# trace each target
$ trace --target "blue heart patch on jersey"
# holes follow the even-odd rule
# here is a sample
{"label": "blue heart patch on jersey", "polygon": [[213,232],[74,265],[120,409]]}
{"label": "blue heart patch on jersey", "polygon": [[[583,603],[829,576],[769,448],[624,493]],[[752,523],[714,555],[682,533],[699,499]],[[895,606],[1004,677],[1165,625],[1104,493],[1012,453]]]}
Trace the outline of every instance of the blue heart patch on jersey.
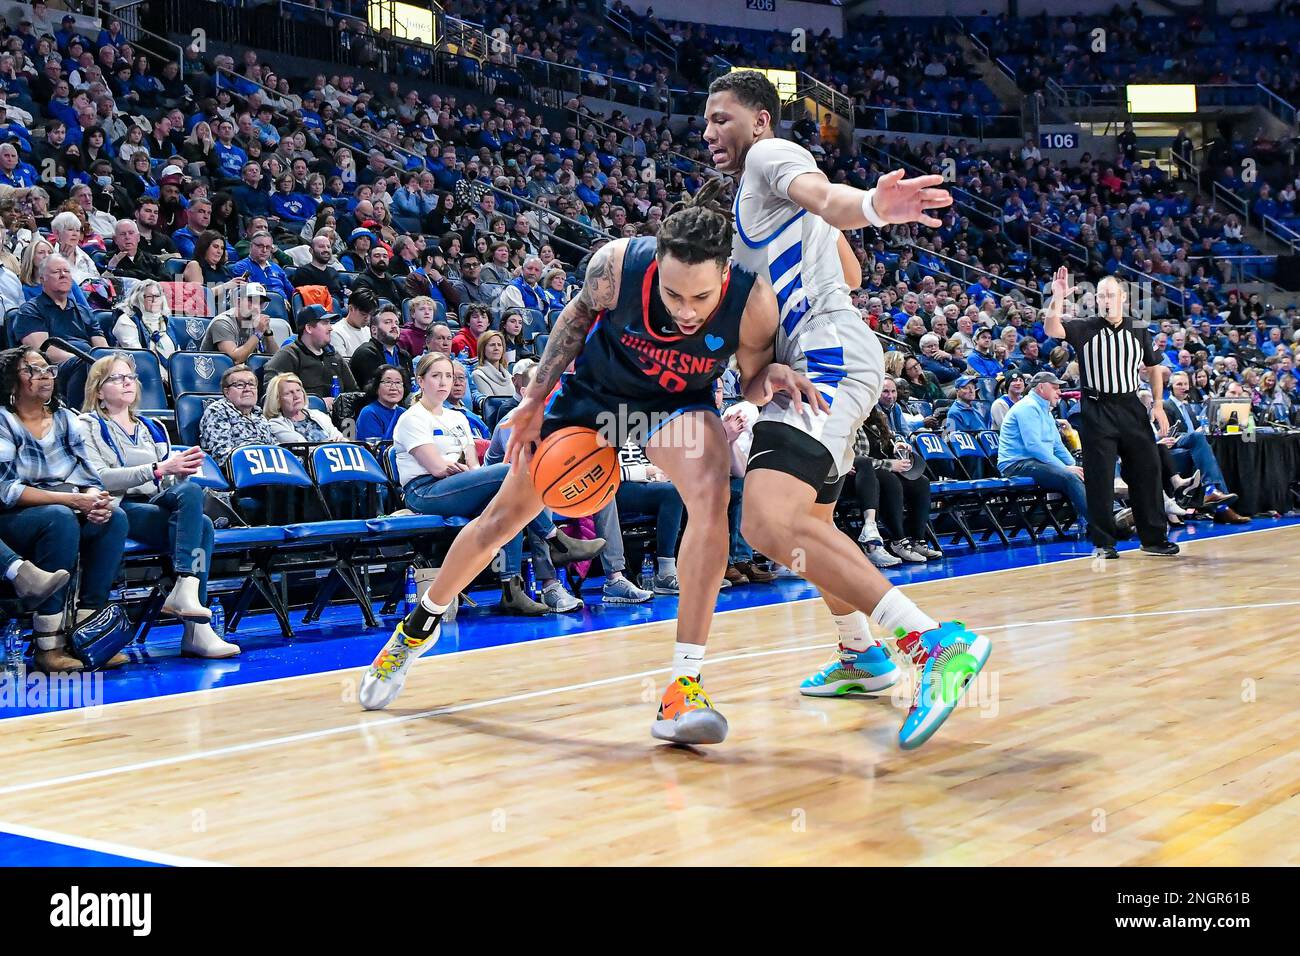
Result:
{"label": "blue heart patch on jersey", "polygon": [[704,341],[707,347],[711,351],[717,351],[722,348],[725,343],[724,338],[711,334],[706,334]]}

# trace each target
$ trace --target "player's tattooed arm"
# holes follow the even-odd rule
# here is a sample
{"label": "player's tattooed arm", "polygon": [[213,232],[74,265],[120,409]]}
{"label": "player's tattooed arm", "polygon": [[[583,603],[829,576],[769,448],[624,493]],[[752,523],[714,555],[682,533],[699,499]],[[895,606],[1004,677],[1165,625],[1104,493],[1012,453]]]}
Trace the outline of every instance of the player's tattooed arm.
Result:
{"label": "player's tattooed arm", "polygon": [[594,253],[588,265],[583,288],[565,307],[551,332],[529,393],[544,399],[551,391],[569,365],[581,352],[587,336],[602,311],[614,307],[618,300],[626,240],[614,240]]}

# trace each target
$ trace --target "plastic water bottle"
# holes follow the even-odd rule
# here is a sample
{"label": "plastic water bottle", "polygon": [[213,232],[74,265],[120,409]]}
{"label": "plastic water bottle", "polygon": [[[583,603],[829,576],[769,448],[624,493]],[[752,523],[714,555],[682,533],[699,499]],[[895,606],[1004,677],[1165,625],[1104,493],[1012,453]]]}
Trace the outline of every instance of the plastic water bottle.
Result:
{"label": "plastic water bottle", "polygon": [[533,559],[530,557],[526,557],[523,564],[525,589],[528,595],[535,600],[538,598],[538,591]]}
{"label": "plastic water bottle", "polygon": [[640,575],[640,588],[648,590],[653,588],[653,581],[655,574],[655,567],[654,558],[648,550],[645,553]]}
{"label": "plastic water bottle", "polygon": [[220,600],[213,598],[211,607],[212,611],[210,625],[211,629],[215,632],[218,637],[224,637],[225,631],[224,606]]}
{"label": "plastic water bottle", "polygon": [[341,385],[339,377],[340,376],[334,375],[331,382],[331,396],[334,398],[338,398],[341,393]]}
{"label": "plastic water bottle", "polygon": [[404,613],[408,615],[413,611],[419,602],[418,591],[416,582],[415,571],[413,565],[409,565],[407,569],[405,587],[405,604]]}
{"label": "plastic water bottle", "polygon": [[4,662],[5,672],[12,675],[16,679],[20,678],[23,670],[23,648],[21,638],[21,629],[16,618],[7,624],[4,631]]}

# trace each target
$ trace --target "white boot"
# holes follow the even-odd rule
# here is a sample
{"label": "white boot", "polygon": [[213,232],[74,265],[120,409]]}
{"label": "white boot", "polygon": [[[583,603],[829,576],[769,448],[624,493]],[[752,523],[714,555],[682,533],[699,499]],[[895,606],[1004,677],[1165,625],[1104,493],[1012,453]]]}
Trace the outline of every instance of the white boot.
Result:
{"label": "white boot", "polygon": [[238,645],[224,641],[211,627],[208,623],[195,621],[185,621],[183,626],[182,655],[212,659],[223,659],[239,655],[242,651]]}
{"label": "white boot", "polygon": [[195,575],[178,576],[171,591],[165,600],[162,609],[163,614],[175,616],[187,621],[200,621],[207,622],[211,620],[211,609],[202,605],[199,599],[199,580]]}

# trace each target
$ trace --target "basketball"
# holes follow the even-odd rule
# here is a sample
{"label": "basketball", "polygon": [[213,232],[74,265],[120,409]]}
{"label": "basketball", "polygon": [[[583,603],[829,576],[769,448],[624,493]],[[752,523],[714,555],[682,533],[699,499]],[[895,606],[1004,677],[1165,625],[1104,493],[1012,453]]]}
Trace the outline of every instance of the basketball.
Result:
{"label": "basketball", "polygon": [[564,516],[581,517],[593,514],[614,498],[620,479],[617,449],[600,443],[596,431],[585,427],[569,426],[558,430],[541,442],[531,461],[531,477],[546,506]]}

